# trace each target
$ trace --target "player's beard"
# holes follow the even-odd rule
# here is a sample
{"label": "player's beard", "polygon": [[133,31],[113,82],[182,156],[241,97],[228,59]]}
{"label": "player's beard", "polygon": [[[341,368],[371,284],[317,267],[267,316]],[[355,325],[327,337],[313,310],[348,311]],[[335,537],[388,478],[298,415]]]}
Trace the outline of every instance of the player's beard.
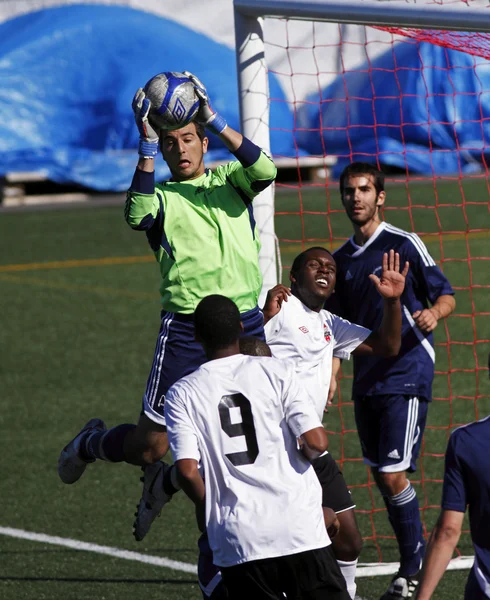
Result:
{"label": "player's beard", "polygon": [[[379,221],[378,208],[376,203],[372,208],[371,206],[364,208],[363,212],[359,215],[353,214],[350,211],[347,213],[349,218],[354,225],[361,227],[373,221]],[[377,204],[377,198],[376,201]]]}

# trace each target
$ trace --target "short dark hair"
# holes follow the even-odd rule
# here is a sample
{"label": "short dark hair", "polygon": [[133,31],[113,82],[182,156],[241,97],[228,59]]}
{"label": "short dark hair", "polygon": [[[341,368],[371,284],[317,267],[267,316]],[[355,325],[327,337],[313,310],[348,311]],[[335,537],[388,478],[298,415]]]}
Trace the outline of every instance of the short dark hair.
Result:
{"label": "short dark hair", "polygon": [[266,342],[256,337],[252,336],[242,336],[239,340],[239,345],[241,353],[246,355],[253,356],[271,357],[272,355],[270,348]]}
{"label": "short dark hair", "polygon": [[344,168],[340,176],[339,182],[341,195],[343,195],[345,182],[350,176],[371,175],[374,180],[374,184],[377,195],[384,190],[384,174],[374,166],[368,163],[362,162],[353,162]]}
{"label": "short dark hair", "polygon": [[302,268],[305,263],[307,259],[307,254],[311,251],[316,250],[320,250],[325,252],[332,256],[331,252],[325,248],[318,246],[314,246],[316,247],[311,247],[305,250],[296,256],[290,269],[291,273],[297,273]]}
{"label": "short dark hair", "polygon": [[[198,136],[201,141],[201,143],[206,136],[206,133],[204,125],[195,121],[190,122],[193,123],[195,127],[197,136]],[[161,144],[167,132],[168,131],[164,129],[160,129],[159,132],[159,143]]]}
{"label": "short dark hair", "polygon": [[233,301],[222,295],[214,294],[204,298],[199,302],[194,315],[194,320],[195,330],[204,345],[211,349],[220,349],[231,345],[238,340],[242,330],[240,313],[237,306]]}
{"label": "short dark hair", "polygon": [[196,132],[198,136],[201,141],[206,137],[206,133],[204,125],[195,121],[194,121]]}

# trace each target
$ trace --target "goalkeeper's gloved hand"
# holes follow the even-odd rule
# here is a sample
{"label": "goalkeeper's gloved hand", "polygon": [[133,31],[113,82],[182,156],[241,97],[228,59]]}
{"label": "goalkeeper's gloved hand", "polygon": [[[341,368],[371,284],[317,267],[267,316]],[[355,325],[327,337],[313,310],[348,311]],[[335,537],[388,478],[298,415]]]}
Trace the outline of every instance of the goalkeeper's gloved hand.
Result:
{"label": "goalkeeper's gloved hand", "polygon": [[208,128],[214,133],[218,135],[227,127],[227,123],[225,119],[211,108],[209,97],[205,87],[197,77],[188,71],[182,72],[191,80],[194,85],[195,92],[199,99],[200,103],[200,107],[196,117],[195,121],[203,125]]}
{"label": "goalkeeper's gloved hand", "polygon": [[148,116],[151,106],[151,101],[146,97],[142,88],[138,88],[132,102],[132,107],[134,114],[136,124],[140,134],[139,147],[138,151],[140,156],[144,158],[153,158],[159,153],[159,136],[149,123]]}

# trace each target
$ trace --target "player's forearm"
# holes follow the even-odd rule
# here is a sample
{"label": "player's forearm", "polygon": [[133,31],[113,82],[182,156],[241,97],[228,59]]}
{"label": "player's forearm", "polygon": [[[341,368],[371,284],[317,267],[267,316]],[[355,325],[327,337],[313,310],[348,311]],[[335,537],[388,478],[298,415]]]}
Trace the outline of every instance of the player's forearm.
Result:
{"label": "player's forearm", "polygon": [[197,507],[201,506],[204,502],[205,494],[205,489],[204,482],[199,472],[197,465],[197,461],[189,459],[185,459],[176,461],[178,472],[178,481],[186,494]]}
{"label": "player's forearm", "polygon": [[336,378],[340,369],[341,363],[341,359],[337,357],[334,356],[332,359],[332,377]]}
{"label": "player's forearm", "polygon": [[360,345],[355,353],[358,354],[371,353],[385,357],[392,357],[397,355],[401,346],[402,317],[400,299],[384,299],[384,310],[381,324],[377,331],[371,333],[364,343]]}
{"label": "player's forearm", "polygon": [[441,295],[436,301],[431,308],[431,309],[435,314],[438,320],[448,317],[454,311],[456,306],[456,302],[454,296],[450,295]]}
{"label": "player's forearm", "polygon": [[419,600],[430,600],[450,561],[460,536],[460,531],[453,529],[449,529],[436,525],[431,535],[423,563],[423,567],[418,594],[416,597]]}
{"label": "player's forearm", "polygon": [[242,144],[243,138],[242,134],[228,126],[218,135],[221,140],[232,153],[236,152]]}
{"label": "player's forearm", "polygon": [[154,160],[155,159],[151,158],[140,157],[138,161],[137,168],[138,169],[142,171],[150,173],[155,171],[154,163]]}

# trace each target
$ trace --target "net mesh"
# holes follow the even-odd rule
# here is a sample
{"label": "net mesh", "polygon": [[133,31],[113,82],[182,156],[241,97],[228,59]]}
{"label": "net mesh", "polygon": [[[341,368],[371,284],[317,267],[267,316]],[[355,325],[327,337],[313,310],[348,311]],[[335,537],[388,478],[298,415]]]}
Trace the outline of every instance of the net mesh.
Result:
{"label": "net mesh", "polygon": [[[456,313],[436,327],[436,372],[431,405],[417,472],[411,478],[418,494],[424,525],[428,533],[438,515],[442,488],[443,458],[449,435],[455,427],[490,414],[490,401],[487,366],[490,337],[490,193],[487,162],[490,152],[487,142],[490,113],[487,104],[490,94],[489,68],[486,59],[490,48],[488,35],[473,36],[446,32],[370,28],[274,20],[274,44],[265,39],[269,70],[281,81],[294,114],[293,126],[276,128],[283,134],[293,136],[295,156],[274,155],[279,165],[287,166],[276,187],[275,228],[280,242],[284,283],[288,281],[289,268],[295,255],[312,244],[335,249],[353,233],[341,206],[338,190],[339,167],[353,160],[363,160],[378,165],[386,172],[387,198],[383,216],[389,223],[419,235],[457,292]],[[399,556],[383,503],[371,475],[362,462],[350,394],[352,373],[349,363],[343,363],[336,402],[324,419],[330,435],[332,453],[342,466],[347,483],[353,491],[360,526],[365,542],[363,560],[396,561]],[[458,546],[461,554],[473,554],[467,530]],[[467,53],[455,52],[451,48],[461,47],[463,37]]]}

